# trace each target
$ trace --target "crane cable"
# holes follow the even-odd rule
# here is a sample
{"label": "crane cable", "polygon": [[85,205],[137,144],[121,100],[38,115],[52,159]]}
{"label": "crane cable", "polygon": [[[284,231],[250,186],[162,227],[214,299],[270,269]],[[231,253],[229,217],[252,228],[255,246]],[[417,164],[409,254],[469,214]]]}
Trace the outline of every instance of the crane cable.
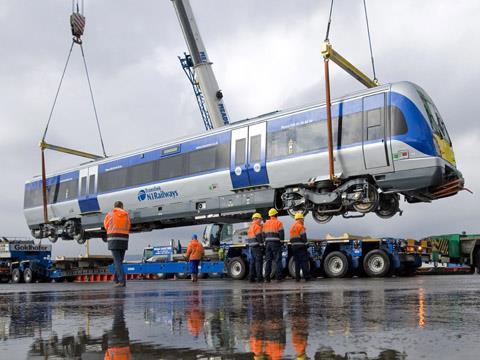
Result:
{"label": "crane cable", "polygon": [[325,38],[325,42],[329,41],[329,35],[331,24],[332,16],[332,12],[333,8],[334,0],[331,0],[330,10],[329,13],[329,17],[327,27]]}
{"label": "crane cable", "polygon": [[366,0],[363,0],[365,17],[366,21],[366,25],[368,37],[370,53],[371,57],[372,67],[373,73],[374,79],[373,77],[374,82],[378,83],[378,80],[376,76],[375,66],[371,40],[369,24],[368,17],[367,13]]}
{"label": "crane cable", "polygon": [[[366,22],[366,26],[369,44],[370,55],[371,57],[372,69],[374,78],[374,82],[378,84],[378,80],[376,74],[375,64],[374,59],[372,47],[371,35],[370,32],[368,16],[367,11],[366,0],[363,0],[365,18]],[[329,14],[325,38],[324,42],[329,42],[329,35],[331,26],[332,18],[332,14],[334,2],[334,0],[331,0]]]}
{"label": "crane cable", "polygon": [[82,0],[82,13],[79,9],[78,0],[76,3],[76,13],[75,10],[75,0],[72,0],[72,9],[73,11],[71,19],[72,33],[73,37],[67,58],[52,106],[42,139],[42,144],[45,140],[47,133],[53,114],[64,78],[70,59],[74,44],[77,43],[80,47],[85,71],[89,88],[90,97],[92,102],[97,128],[104,157],[107,157],[97,111],[89,74],[81,37],[83,34],[83,28],[85,24],[83,19],[83,23],[80,27],[80,29],[76,28],[76,24],[74,24],[75,19],[74,15],[83,15],[84,6]]}

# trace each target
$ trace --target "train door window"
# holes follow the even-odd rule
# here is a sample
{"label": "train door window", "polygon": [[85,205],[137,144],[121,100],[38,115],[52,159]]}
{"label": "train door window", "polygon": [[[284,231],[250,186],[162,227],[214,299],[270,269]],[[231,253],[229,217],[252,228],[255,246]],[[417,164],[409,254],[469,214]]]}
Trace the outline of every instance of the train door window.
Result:
{"label": "train door window", "polygon": [[89,176],[89,194],[94,194],[95,192],[95,174],[93,174]]}
{"label": "train door window", "polygon": [[87,192],[87,179],[86,177],[82,177],[81,179],[80,188],[80,196],[85,196]]}
{"label": "train door window", "polygon": [[250,139],[250,162],[254,163],[262,161],[261,160],[261,134],[253,136]]}
{"label": "train door window", "polygon": [[383,113],[384,113],[383,108],[377,108],[366,111],[367,136],[367,140],[375,140],[384,138]]}
{"label": "train door window", "polygon": [[240,166],[245,164],[246,162],[246,155],[245,150],[246,146],[246,139],[237,139],[235,143],[235,166]]}

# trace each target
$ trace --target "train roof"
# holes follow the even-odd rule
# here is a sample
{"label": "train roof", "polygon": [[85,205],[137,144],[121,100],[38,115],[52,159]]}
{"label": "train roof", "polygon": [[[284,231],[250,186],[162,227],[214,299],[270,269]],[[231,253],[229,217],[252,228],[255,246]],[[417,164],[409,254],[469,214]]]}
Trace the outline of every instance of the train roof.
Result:
{"label": "train roof", "polygon": [[[155,144],[144,148],[136,149],[109,157],[103,159],[85,162],[73,167],[48,174],[47,177],[58,175],[70,172],[97,164],[101,164],[131,156],[142,152],[146,152],[178,144],[182,142],[222,133],[240,127],[257,123],[257,122],[269,120],[300,111],[304,111],[325,106],[325,102],[317,102],[283,110],[278,110],[256,116],[252,118],[248,118],[233,122],[229,125],[203,133],[190,136],[177,138],[167,142]],[[332,99],[332,104],[344,101],[348,99],[352,99],[389,90],[393,86],[407,87],[409,88],[418,86],[410,82],[404,81],[403,82],[389,83],[373,88],[356,91],[343,96]],[[36,181],[42,176],[36,175],[25,183]]]}

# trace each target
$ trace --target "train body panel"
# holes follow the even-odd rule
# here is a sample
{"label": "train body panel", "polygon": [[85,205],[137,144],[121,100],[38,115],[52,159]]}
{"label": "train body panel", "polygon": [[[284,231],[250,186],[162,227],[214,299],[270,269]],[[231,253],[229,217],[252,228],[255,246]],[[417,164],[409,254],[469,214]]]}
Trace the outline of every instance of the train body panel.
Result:
{"label": "train body panel", "polygon": [[[322,222],[331,215],[344,215],[354,210],[363,214],[383,207],[382,217],[391,217],[398,211],[398,192],[412,202],[435,200],[434,188],[455,179],[462,179],[455,166],[451,141],[438,111],[424,91],[412,83],[402,82],[363,91],[332,101],[335,173],[341,185],[329,183],[329,171],[325,106],[320,104],[259,117],[251,120],[241,121],[206,134],[176,141],[123,155],[88,163],[78,168],[47,177],[49,219],[54,228],[72,220],[69,229],[60,231],[61,236],[67,239],[80,228],[88,232],[87,236],[102,236],[101,221],[114,202],[120,199],[129,211],[136,231],[194,224],[199,219],[215,221],[227,214],[237,221],[244,221],[249,213],[274,206],[283,212],[312,211],[316,220]],[[25,216],[36,237],[44,237],[48,232],[44,231],[41,191],[41,180],[37,177],[25,185]]]}

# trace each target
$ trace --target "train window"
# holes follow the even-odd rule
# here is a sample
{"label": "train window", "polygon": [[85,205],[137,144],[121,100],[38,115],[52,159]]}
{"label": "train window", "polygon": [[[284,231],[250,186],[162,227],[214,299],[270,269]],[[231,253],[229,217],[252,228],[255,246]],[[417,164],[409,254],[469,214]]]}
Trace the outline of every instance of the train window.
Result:
{"label": "train window", "polygon": [[127,187],[142,184],[149,183],[154,181],[154,162],[147,162],[129,167],[127,173]]}
{"label": "train window", "polygon": [[407,124],[404,116],[401,110],[394,106],[391,108],[392,122],[391,120],[392,127],[391,132],[392,136],[406,134],[408,130]]}
{"label": "train window", "polygon": [[299,126],[296,129],[296,148],[295,153],[303,153],[311,151],[318,150],[326,146],[327,142],[327,126],[326,121],[316,122],[311,122],[311,123]]}
{"label": "train window", "polygon": [[40,186],[26,190],[25,189],[24,208],[29,208],[38,206],[42,205],[43,201],[43,196],[42,189],[41,184]]}
{"label": "train window", "polygon": [[261,135],[255,135],[250,138],[250,162],[259,162],[261,159]]}
{"label": "train window", "polygon": [[82,177],[81,179],[80,188],[80,196],[85,196],[87,191],[87,186],[86,177]]}
{"label": "train window", "polygon": [[217,146],[216,155],[216,168],[219,169],[229,168],[230,166],[230,143],[228,142],[229,143],[224,143]]}
{"label": "train window", "polygon": [[47,186],[47,191],[48,203],[51,204],[56,203],[58,198],[59,188],[58,184],[53,184],[49,186]]}
{"label": "train window", "polygon": [[345,145],[349,145],[362,142],[362,112],[357,112],[346,115],[343,115],[340,119],[337,127],[335,127],[338,131],[336,136],[337,140],[338,147],[340,148]]}
{"label": "train window", "polygon": [[70,200],[75,199],[77,198],[78,192],[78,179],[74,179],[74,180],[65,181],[60,183],[59,186],[57,202]]}
{"label": "train window", "polygon": [[245,164],[246,162],[246,154],[245,150],[246,144],[246,139],[240,139],[235,141],[235,166],[240,166]]}
{"label": "train window", "polygon": [[156,180],[163,180],[182,176],[186,176],[186,154],[181,154],[158,160],[158,166]]}
{"label": "train window", "polygon": [[[102,173],[99,174],[97,188],[98,192],[104,192],[122,188],[126,186],[127,174],[127,168],[121,168]],[[82,185],[81,188],[82,190]]]}
{"label": "train window", "polygon": [[188,167],[188,174],[195,174],[201,172],[213,170],[216,168],[216,146],[212,146],[207,148],[195,151],[188,153],[188,160],[189,158]]}
{"label": "train window", "polygon": [[267,138],[268,142],[267,151],[267,158],[270,159],[286,156],[288,155],[288,141],[289,143],[288,134],[288,130],[282,130],[272,133],[268,133]]}

